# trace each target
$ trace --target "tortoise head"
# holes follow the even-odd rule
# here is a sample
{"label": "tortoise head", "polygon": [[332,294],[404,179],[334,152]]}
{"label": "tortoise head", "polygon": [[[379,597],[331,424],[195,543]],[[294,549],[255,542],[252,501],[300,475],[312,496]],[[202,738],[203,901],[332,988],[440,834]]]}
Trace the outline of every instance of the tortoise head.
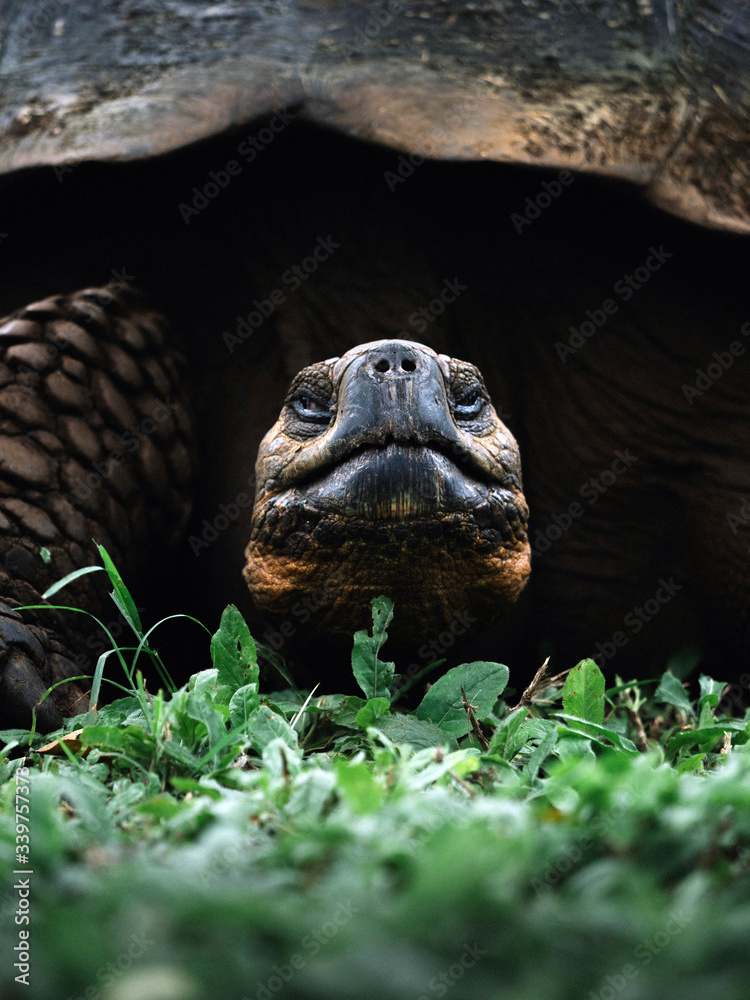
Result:
{"label": "tortoise head", "polygon": [[477,367],[436,353],[426,346],[403,340],[383,340],[358,346],[340,357],[306,367],[295,377],[278,420],[261,442],[256,465],[257,488],[244,575],[257,606],[270,620],[309,624],[308,634],[347,635],[370,624],[370,599],[382,594],[393,598],[395,611],[391,635],[395,645],[411,646],[434,636],[467,610],[483,624],[496,618],[518,597],[529,575],[528,510],[522,492],[520,458],[516,440],[496,415]]}

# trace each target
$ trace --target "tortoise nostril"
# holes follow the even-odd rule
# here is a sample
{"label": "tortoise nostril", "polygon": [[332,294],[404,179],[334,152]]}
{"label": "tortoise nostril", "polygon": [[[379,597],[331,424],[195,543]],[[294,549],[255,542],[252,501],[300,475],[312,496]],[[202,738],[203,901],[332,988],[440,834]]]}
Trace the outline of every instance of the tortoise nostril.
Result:
{"label": "tortoise nostril", "polygon": [[391,345],[387,345],[380,356],[376,353],[374,358],[370,362],[371,366],[370,371],[382,374],[389,373],[393,378],[403,373],[412,373],[418,368],[418,361],[411,357],[401,355],[399,345],[394,345],[395,349],[391,349]]}

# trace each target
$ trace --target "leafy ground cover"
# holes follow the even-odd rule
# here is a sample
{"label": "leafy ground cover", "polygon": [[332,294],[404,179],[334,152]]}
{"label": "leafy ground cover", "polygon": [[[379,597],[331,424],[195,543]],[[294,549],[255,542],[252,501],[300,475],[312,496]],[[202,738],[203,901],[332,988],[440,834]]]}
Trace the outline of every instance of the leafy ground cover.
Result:
{"label": "leafy ground cover", "polygon": [[652,685],[618,684],[608,690],[594,661],[584,660],[563,679],[539,675],[523,695],[508,695],[509,668],[488,661],[455,667],[433,683],[414,712],[399,711],[406,686],[382,653],[393,608],[385,598],[373,602],[373,630],[355,635],[351,663],[361,696],[298,692],[280,673],[277,690],[261,691],[257,647],[238,611],[229,606],[206,648],[206,667],[178,689],[164,671],[164,690],[150,694],[138,671],[139,657],[155,657],[129,592],[103,551],[115,601],[134,632],[134,647],[103,654],[94,677],[94,703],[108,662],[119,659],[125,675],[121,698],[72,720],[56,735],[6,730],[0,762],[0,853],[6,875],[0,898],[2,996],[69,1000],[201,1000],[205,998],[513,998],[517,1000],[743,998],[750,996],[750,722],[729,713],[723,684],[703,676],[691,693],[670,670]]}

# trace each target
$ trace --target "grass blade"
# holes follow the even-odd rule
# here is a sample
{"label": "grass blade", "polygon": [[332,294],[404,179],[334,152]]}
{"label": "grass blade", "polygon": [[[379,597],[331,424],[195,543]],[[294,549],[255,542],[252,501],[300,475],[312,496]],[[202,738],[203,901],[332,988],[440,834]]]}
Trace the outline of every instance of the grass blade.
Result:
{"label": "grass blade", "polygon": [[42,598],[46,600],[58,592],[73,581],[87,574],[95,572],[103,571],[104,567],[98,566],[87,566],[74,571],[55,583],[42,594]]}
{"label": "grass blade", "polygon": [[113,586],[116,597],[115,603],[132,628],[140,638],[143,632],[137,608],[115,565],[104,546],[96,544],[102,558],[105,569]]}
{"label": "grass blade", "polygon": [[109,656],[117,651],[114,648],[101,654],[98,658],[93,677],[90,698],[90,704],[92,711],[95,711],[99,701],[99,697],[105,663]]}

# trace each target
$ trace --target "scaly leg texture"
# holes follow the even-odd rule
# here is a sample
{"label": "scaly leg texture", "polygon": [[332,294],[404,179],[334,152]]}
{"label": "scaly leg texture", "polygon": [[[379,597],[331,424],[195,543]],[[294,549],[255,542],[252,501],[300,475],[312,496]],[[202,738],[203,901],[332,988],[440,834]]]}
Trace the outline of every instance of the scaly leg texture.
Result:
{"label": "scaly leg texture", "polygon": [[[40,594],[65,574],[99,561],[93,540],[105,545],[123,573],[136,573],[150,547],[178,537],[190,513],[189,486],[194,473],[194,457],[183,360],[177,349],[167,344],[163,322],[131,289],[117,285],[56,296],[34,303],[0,321],[0,725],[29,725],[32,711],[50,685],[94,668],[82,645],[88,618],[47,609],[16,611],[22,605],[43,604]],[[37,708],[38,727],[46,732],[87,708],[86,682],[69,682],[58,687]],[[53,602],[99,612],[104,589],[98,574],[85,575],[53,598]]]}

